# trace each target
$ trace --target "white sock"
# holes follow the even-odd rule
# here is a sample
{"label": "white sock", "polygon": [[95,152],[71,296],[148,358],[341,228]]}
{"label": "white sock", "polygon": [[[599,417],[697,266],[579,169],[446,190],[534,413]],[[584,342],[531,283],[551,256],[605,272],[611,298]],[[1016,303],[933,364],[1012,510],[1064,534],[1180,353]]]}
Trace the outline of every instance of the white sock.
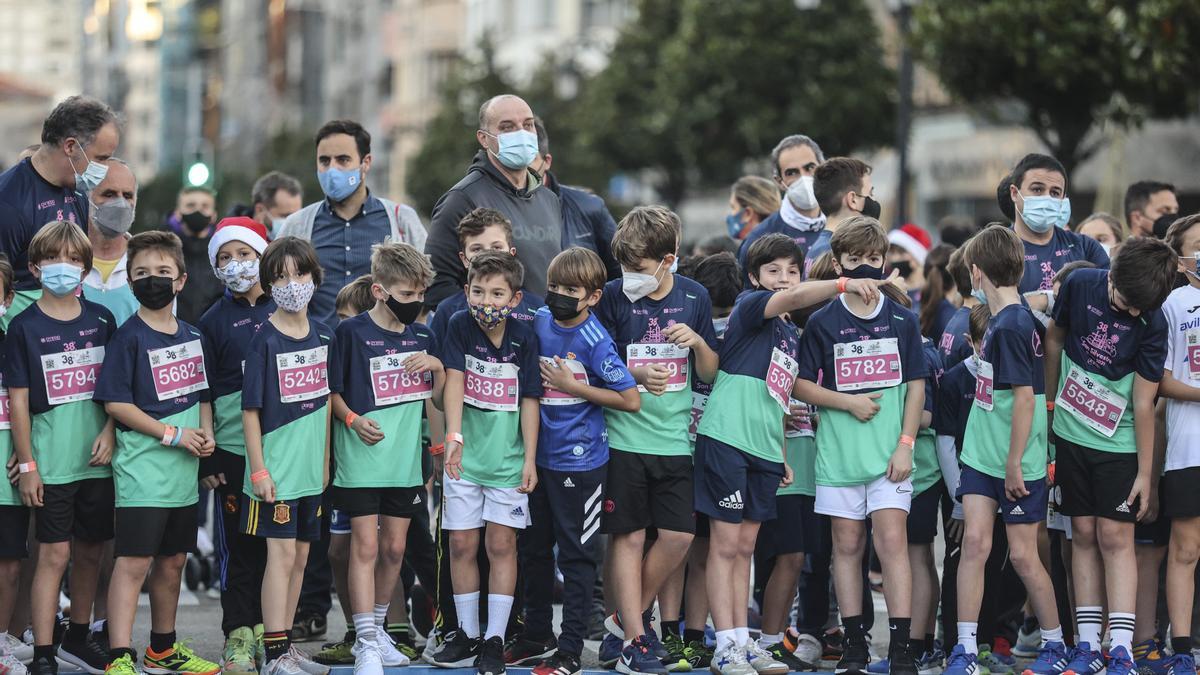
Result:
{"label": "white sock", "polygon": [[1051,629],[1042,628],[1041,633],[1041,647],[1045,647],[1049,642],[1063,642],[1063,633],[1061,625]]}
{"label": "white sock", "polygon": [[1109,629],[1111,638],[1110,651],[1118,647],[1124,647],[1128,652],[1132,653],[1132,640],[1135,623],[1135,614],[1122,612],[1110,612],[1108,616],[1109,618]]}
{"label": "white sock", "polygon": [[353,624],[356,632],[357,638],[370,642],[375,640],[376,632],[376,627],[371,613],[357,613],[352,615]]}
{"label": "white sock", "polygon": [[105,626],[107,619],[101,619],[94,621],[91,625],[91,632],[99,632],[103,630]]}
{"label": "white sock", "polygon": [[783,641],[783,633],[782,633],[770,634],[762,633],[759,640],[759,645],[764,648],[768,648]]}
{"label": "white sock", "polygon": [[503,640],[514,600],[514,595],[488,594],[488,619],[485,639],[498,636]]}
{"label": "white sock", "polygon": [[1092,651],[1099,651],[1101,643],[1102,607],[1098,606],[1077,606],[1075,612],[1077,631],[1077,644],[1086,642]]}
{"label": "white sock", "polygon": [[736,642],[739,646],[743,646],[750,640],[748,627],[743,626],[734,628]]}
{"label": "white sock", "polygon": [[969,654],[978,655],[977,632],[978,626],[978,622],[957,622],[958,636],[958,644],[964,647],[964,650]]}
{"label": "white sock", "polygon": [[387,614],[390,604],[375,604],[373,610],[374,625],[381,630],[383,629],[386,622]]}
{"label": "white sock", "polygon": [[461,594],[454,594],[453,598],[460,627],[466,636],[473,639],[478,638],[480,633],[479,616],[479,605],[480,595],[479,590],[471,593]]}
{"label": "white sock", "polygon": [[736,641],[736,629],[730,629],[715,632],[716,644],[715,653],[720,653],[734,646]]}

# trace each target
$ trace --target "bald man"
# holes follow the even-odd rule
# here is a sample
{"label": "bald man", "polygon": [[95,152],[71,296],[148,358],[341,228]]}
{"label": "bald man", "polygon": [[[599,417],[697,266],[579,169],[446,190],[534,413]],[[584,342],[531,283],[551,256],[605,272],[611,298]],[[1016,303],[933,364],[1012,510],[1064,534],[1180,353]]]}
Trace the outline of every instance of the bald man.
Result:
{"label": "bald man", "polygon": [[134,219],[137,196],[137,183],[131,168],[121,159],[111,158],[103,162],[109,167],[105,177],[89,196],[88,235],[93,251],[93,267],[83,281],[85,299],[107,306],[120,325],[137,311],[138,303],[129,287],[126,269],[126,254],[129,231]]}

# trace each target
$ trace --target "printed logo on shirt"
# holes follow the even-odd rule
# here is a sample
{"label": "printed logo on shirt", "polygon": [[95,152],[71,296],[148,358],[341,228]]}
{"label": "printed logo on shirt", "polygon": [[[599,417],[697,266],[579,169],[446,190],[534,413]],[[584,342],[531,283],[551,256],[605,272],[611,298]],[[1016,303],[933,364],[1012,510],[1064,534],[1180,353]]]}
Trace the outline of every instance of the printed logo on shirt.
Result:
{"label": "printed logo on shirt", "polygon": [[622,379],[623,373],[616,356],[610,356],[601,363],[601,375],[606,382],[615,383]]}
{"label": "printed logo on shirt", "polygon": [[744,502],[741,494],[740,489],[718,502],[718,505],[723,508],[737,510],[742,510],[744,507]]}
{"label": "printed logo on shirt", "polygon": [[[1103,321],[1098,323],[1095,329],[1081,340],[1080,344],[1088,353],[1090,361],[1102,367],[1110,365],[1117,354],[1117,345],[1121,339],[1120,335],[1110,333],[1110,327],[1108,323]],[[1114,323],[1113,328],[1121,328]]]}
{"label": "printed logo on shirt", "polygon": [[575,485],[570,477],[567,477],[563,483],[563,488],[574,488]]}

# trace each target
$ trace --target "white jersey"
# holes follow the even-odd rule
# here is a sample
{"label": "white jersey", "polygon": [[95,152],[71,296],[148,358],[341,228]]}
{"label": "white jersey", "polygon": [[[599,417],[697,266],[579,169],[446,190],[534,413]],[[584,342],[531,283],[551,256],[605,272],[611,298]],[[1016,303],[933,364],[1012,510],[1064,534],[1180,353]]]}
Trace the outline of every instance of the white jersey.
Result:
{"label": "white jersey", "polygon": [[[1200,388],[1200,290],[1189,285],[1173,290],[1162,308],[1168,324],[1167,358],[1164,368],[1179,382],[1192,387]],[[1200,403],[1167,398],[1167,444],[1164,468],[1167,471],[1200,466]]]}

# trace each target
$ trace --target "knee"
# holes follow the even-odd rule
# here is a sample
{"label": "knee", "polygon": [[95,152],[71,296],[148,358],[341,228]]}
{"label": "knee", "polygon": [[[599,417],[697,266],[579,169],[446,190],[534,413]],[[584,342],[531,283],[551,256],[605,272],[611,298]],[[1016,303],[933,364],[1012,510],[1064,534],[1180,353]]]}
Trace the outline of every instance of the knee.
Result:
{"label": "knee", "polygon": [[374,537],[352,537],[350,545],[350,555],[355,562],[367,562],[373,564],[376,558],[379,549],[378,542]]}
{"label": "knee", "polygon": [[399,537],[389,537],[382,540],[379,547],[379,553],[390,565],[399,565],[403,563],[406,542],[405,538]]}
{"label": "knee", "polygon": [[491,531],[486,538],[486,548],[489,559],[493,561],[511,558],[515,558],[515,536],[510,532]]}
{"label": "knee", "polygon": [[351,544],[347,535],[332,535],[328,553],[331,563],[344,565],[348,563],[351,553]]}
{"label": "knee", "polygon": [[450,532],[449,543],[450,554],[453,559],[460,560],[473,558],[476,554],[477,542],[473,532],[456,530]]}
{"label": "knee", "polygon": [[795,576],[799,575],[803,567],[804,559],[804,555],[800,553],[794,554],[786,554],[778,556],[775,562],[775,568],[776,572],[783,573]]}
{"label": "knee", "polygon": [[1097,544],[1097,529],[1094,519],[1077,519],[1072,519],[1072,530],[1071,545],[1076,548],[1085,549],[1095,548]]}
{"label": "knee", "polygon": [[1025,578],[1037,571],[1041,568],[1041,560],[1036,549],[1010,548],[1009,557],[1011,563],[1014,569],[1021,578]]}
{"label": "knee", "polygon": [[1171,561],[1176,564],[1187,565],[1195,565],[1200,557],[1200,541],[1190,538],[1177,536],[1173,536],[1170,541],[1170,549]]}
{"label": "knee", "polygon": [[269,546],[268,557],[268,565],[291,568],[295,563],[298,558],[294,541],[288,540],[276,540],[273,546]]}
{"label": "knee", "polygon": [[881,562],[893,556],[907,556],[907,531],[889,528],[875,528],[873,535],[875,547],[880,554]]}
{"label": "knee", "polygon": [[71,556],[70,542],[59,542],[52,544],[41,544],[39,548],[38,561],[38,567],[44,566],[52,570],[62,571],[66,568]]}
{"label": "knee", "polygon": [[865,534],[859,530],[855,532],[843,532],[835,533],[833,537],[833,552],[836,557],[856,557],[862,554],[865,544]]}
{"label": "knee", "polygon": [[642,555],[645,544],[645,530],[639,530],[631,533],[614,536],[611,541],[611,546],[622,551],[634,553],[640,559]]}
{"label": "knee", "polygon": [[1121,554],[1134,552],[1134,546],[1132,534],[1132,524],[1105,521],[1097,527],[1096,540],[1102,552],[1106,554]]}
{"label": "knee", "polygon": [[973,562],[984,561],[990,556],[992,541],[990,534],[976,530],[969,529],[963,534],[962,550],[961,555],[963,560],[969,560]]}

